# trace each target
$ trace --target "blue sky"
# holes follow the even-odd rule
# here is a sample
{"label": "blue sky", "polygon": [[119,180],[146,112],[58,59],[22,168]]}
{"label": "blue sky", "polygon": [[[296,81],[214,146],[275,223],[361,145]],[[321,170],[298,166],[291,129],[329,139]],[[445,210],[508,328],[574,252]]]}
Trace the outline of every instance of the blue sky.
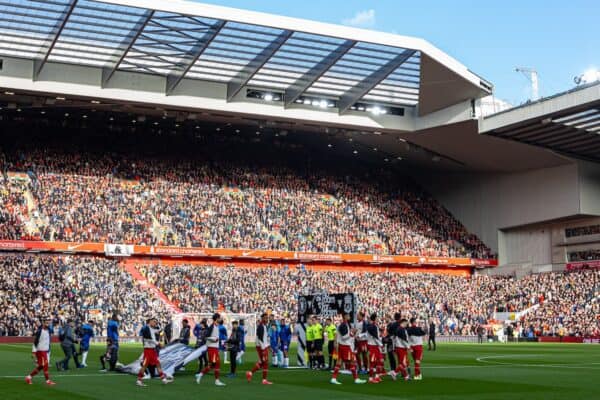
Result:
{"label": "blue sky", "polygon": [[530,86],[526,78],[513,70],[518,66],[534,67],[538,70],[540,82],[540,95],[546,96],[574,87],[573,77],[592,67],[600,68],[600,0],[546,0],[510,0],[498,1],[480,0],[476,1],[462,0],[446,1],[418,0],[414,1],[388,0],[369,1],[345,0],[201,0],[201,2],[339,24],[343,24],[404,35],[422,37],[457,59],[473,71],[494,83],[496,96],[516,105],[529,98]]}

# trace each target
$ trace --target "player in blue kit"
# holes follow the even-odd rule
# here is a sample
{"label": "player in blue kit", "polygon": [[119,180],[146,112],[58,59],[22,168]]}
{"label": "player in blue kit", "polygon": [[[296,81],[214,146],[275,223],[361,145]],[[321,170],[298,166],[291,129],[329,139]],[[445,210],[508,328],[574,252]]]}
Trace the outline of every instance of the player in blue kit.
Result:
{"label": "player in blue kit", "polygon": [[290,325],[288,325],[286,319],[282,318],[280,322],[279,339],[280,346],[279,350],[283,358],[280,363],[280,366],[284,368],[289,368],[289,347],[291,342],[292,336],[292,331]]}
{"label": "player in blue kit", "polygon": [[269,340],[272,353],[272,367],[278,367],[278,362],[279,340],[279,334],[276,323],[273,321],[270,325],[268,332]]}
{"label": "player in blue kit", "polygon": [[81,338],[80,345],[80,352],[82,355],[82,365],[87,368],[87,363],[86,363],[90,345],[90,340],[95,336],[94,331],[94,322],[95,321],[91,320],[87,322],[89,323],[85,323],[81,326],[80,331]]}

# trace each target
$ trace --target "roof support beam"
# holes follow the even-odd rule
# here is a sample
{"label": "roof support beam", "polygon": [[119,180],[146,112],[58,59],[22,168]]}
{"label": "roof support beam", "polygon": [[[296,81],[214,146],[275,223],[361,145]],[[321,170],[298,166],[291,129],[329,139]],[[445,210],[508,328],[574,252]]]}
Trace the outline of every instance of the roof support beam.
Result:
{"label": "roof support beam", "polygon": [[578,142],[583,140],[591,136],[593,137],[594,135],[590,133],[579,131],[575,131],[571,134],[560,137],[547,142],[543,145],[555,146],[561,146],[568,145],[574,142]]}
{"label": "roof support beam", "polygon": [[580,151],[584,151],[588,150],[592,145],[592,149],[593,148],[600,144],[600,138],[596,137],[587,137],[560,147],[569,151],[574,150],[578,152]]}
{"label": "roof support beam", "polygon": [[209,33],[189,51],[187,59],[180,70],[172,72],[167,76],[165,95],[170,95],[178,85],[187,73],[200,57],[219,33],[225,25],[227,21],[218,21],[209,29]]}
{"label": "roof support beam", "polygon": [[148,10],[140,19],[132,31],[133,35],[130,36],[132,37],[121,44],[124,46],[120,53],[118,61],[110,67],[106,67],[102,69],[102,76],[101,87],[104,88],[112,77],[143,31],[152,18],[155,12],[154,10]]}
{"label": "roof support beam", "polygon": [[33,71],[32,80],[36,81],[38,78],[51,53],[55,46],[71,15],[77,4],[77,0],[71,0],[70,4],[66,7],[63,18],[59,20],[54,30],[53,35],[50,40],[51,40],[50,45],[41,58],[34,59]]}
{"label": "roof support beam", "polygon": [[346,40],[345,42],[341,43],[338,47],[316,64],[303,75],[296,80],[290,87],[285,90],[284,97],[284,107],[288,107],[292,104],[309,88],[319,79],[358,42],[350,40]]}
{"label": "roof support beam", "polygon": [[573,132],[573,128],[557,125],[550,128],[540,129],[528,133],[524,135],[518,135],[513,138],[516,140],[521,140],[534,141],[552,139],[556,136],[566,133]]}
{"label": "roof support beam", "polygon": [[355,103],[375,87],[389,75],[398,68],[416,52],[416,50],[406,50],[389,61],[380,68],[369,75],[356,85],[341,96],[338,102],[339,115],[344,113]]}
{"label": "roof support beam", "polygon": [[238,73],[227,85],[227,102],[231,101],[239,92],[282,46],[293,33],[293,31],[285,30],[280,34],[274,40],[242,69]]}

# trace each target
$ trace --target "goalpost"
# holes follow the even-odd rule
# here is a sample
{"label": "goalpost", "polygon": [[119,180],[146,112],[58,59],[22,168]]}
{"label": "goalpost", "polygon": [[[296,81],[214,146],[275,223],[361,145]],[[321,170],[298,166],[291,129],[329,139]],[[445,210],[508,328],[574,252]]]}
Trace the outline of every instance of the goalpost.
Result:
{"label": "goalpost", "polygon": [[[248,342],[254,342],[256,337],[257,315],[250,313],[237,313],[219,312],[224,321],[225,326],[229,335],[231,332],[231,321],[242,321],[243,319],[246,332],[245,341]],[[187,318],[192,332],[195,325],[205,318],[210,326],[213,313],[180,313],[174,315],[172,319],[172,337],[175,338],[179,337],[183,320]]]}

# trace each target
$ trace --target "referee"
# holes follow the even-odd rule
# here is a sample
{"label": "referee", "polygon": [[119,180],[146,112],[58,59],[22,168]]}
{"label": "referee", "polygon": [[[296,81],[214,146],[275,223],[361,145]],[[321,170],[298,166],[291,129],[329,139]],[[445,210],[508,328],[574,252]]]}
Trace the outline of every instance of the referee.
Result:
{"label": "referee", "polygon": [[309,358],[309,368],[314,369],[314,339],[315,341],[314,334],[313,321],[312,317],[309,317],[307,322],[308,324],[306,328],[306,345],[307,351]]}
{"label": "referee", "polygon": [[316,317],[313,317],[313,321],[314,345],[314,349],[316,365],[316,369],[324,369],[324,358],[323,353],[324,335],[324,330],[322,324],[318,321]]}

